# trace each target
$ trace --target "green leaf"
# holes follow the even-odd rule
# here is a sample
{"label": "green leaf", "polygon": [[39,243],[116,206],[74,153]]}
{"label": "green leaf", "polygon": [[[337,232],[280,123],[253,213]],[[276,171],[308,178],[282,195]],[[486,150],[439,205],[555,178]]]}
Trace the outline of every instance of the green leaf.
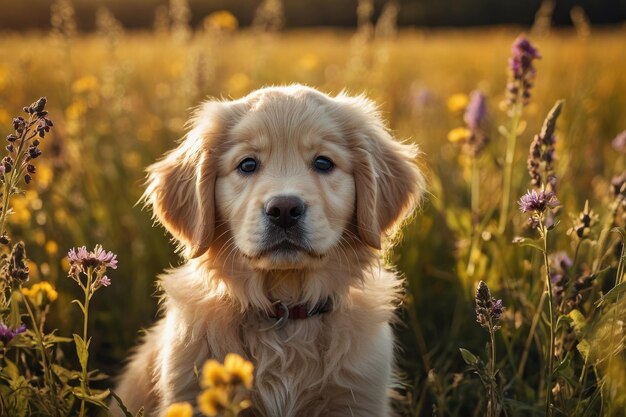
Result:
{"label": "green leaf", "polygon": [[77,304],[83,313],[83,314],[87,314],[86,313],[85,309],[83,305],[79,300],[75,299],[70,302]]}
{"label": "green leaf", "polygon": [[609,291],[600,298],[595,304],[596,307],[600,307],[603,304],[607,302],[616,302],[619,297],[622,293],[626,292],[626,281],[625,281],[615,286]]}
{"label": "green leaf", "polygon": [[459,348],[461,354],[463,358],[463,359],[468,365],[475,366],[478,364],[479,359],[473,354],[469,351],[463,348]]}
{"label": "green leaf", "polygon": [[88,357],[89,353],[88,352],[88,343],[86,344],[84,340],[77,334],[73,334],[74,341],[76,346],[76,351],[80,364],[83,369],[87,369]]}
{"label": "green leaf", "polygon": [[105,401],[104,400],[109,396],[110,392],[108,389],[104,391],[100,392],[96,394],[85,395],[85,393],[81,389],[77,387],[74,391],[74,395],[78,398],[86,401],[96,405],[107,410],[109,409]]}
{"label": "green leaf", "polygon": [[539,240],[531,239],[517,236],[519,237],[514,238],[512,242],[516,244],[518,244],[522,246],[528,246],[536,249],[542,252],[544,251],[542,244],[543,243]]}
{"label": "green leaf", "polygon": [[586,319],[582,313],[578,310],[574,308],[567,316],[573,321],[571,322],[578,337],[581,337],[585,329],[586,325]]}

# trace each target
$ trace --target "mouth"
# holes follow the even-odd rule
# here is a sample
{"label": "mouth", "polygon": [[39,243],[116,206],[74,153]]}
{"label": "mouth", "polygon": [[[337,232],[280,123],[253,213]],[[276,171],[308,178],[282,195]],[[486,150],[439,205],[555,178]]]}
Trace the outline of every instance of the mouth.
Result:
{"label": "mouth", "polygon": [[279,242],[267,245],[259,251],[256,257],[259,258],[267,256],[290,257],[296,256],[300,254],[305,254],[314,258],[321,258],[324,256],[315,252],[312,248],[286,239]]}

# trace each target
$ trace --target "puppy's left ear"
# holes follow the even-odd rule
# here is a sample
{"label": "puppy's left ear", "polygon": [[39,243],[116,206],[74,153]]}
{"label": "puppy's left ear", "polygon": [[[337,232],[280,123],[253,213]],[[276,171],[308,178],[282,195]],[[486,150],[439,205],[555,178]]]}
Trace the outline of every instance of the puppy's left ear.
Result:
{"label": "puppy's left ear", "polygon": [[147,187],[143,199],[147,206],[151,206],[155,217],[171,234],[178,243],[180,251],[188,258],[194,258],[206,253],[213,238],[215,223],[215,209],[214,194],[217,166],[216,156],[219,147],[218,138],[222,127],[217,114],[221,103],[216,102],[207,102],[198,111],[191,123],[193,127],[175,149],[166,154],[161,160],[148,167]]}
{"label": "puppy's left ear", "polygon": [[392,136],[386,128],[373,102],[363,97],[344,97],[337,97],[351,108],[353,117],[351,121],[356,123],[352,128],[352,132],[349,136],[355,158],[354,173],[356,188],[356,219],[360,238],[370,246],[377,249],[381,248],[381,237],[392,237],[398,226],[410,215],[420,202],[425,189],[425,181],[424,176],[416,161],[419,153],[417,146],[398,142]]}

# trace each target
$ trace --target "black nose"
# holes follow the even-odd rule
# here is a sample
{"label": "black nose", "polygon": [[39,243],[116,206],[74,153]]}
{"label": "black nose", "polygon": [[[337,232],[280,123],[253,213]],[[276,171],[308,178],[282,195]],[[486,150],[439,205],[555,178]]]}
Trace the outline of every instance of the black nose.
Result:
{"label": "black nose", "polygon": [[266,215],[272,223],[284,229],[290,228],[296,224],[305,212],[305,206],[303,201],[299,197],[293,196],[278,196],[270,199],[265,205],[265,211]]}

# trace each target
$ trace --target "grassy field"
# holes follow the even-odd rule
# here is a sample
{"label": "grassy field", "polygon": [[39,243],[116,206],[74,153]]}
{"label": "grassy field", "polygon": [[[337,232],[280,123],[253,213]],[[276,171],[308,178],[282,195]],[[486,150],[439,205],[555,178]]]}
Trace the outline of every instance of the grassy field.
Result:
{"label": "grassy field", "polygon": [[[611,147],[611,140],[626,128],[625,30],[595,31],[583,39],[572,32],[556,32],[548,36],[530,38],[541,54],[530,104],[524,109],[514,165],[510,223],[504,233],[497,232],[506,141],[497,128],[512,123],[503,108],[510,46],[522,29],[511,28],[459,31],[401,31],[396,37],[368,40],[348,32],[327,30],[268,33],[233,31],[201,32],[186,42],[164,34],[142,33],[126,34],[113,27],[96,35],[66,36],[4,34],[0,39],[0,126],[5,134],[12,133],[11,121],[24,105],[46,95],[54,130],[43,142],[33,182],[11,201],[15,213],[9,217],[11,237],[26,242],[32,282],[50,281],[60,294],[49,311],[45,327],[67,337],[81,329],[82,317],[71,300],[81,295],[74,282],[66,278],[68,265],[65,255],[70,247],[99,243],[118,254],[119,268],[109,273],[112,285],[95,296],[89,323],[92,336],[90,366],[115,375],[141,330],[156,319],[155,278],[165,267],[179,263],[163,229],[153,226],[149,213],[134,205],[142,193],[143,169],[181,138],[190,108],[209,96],[238,97],[267,84],[304,83],[328,92],[363,92],[378,102],[396,137],[417,142],[424,153],[422,164],[429,173],[429,195],[421,213],[406,226],[403,239],[389,256],[407,278],[407,298],[400,312],[401,364],[407,384],[403,391],[409,399],[405,415],[484,416],[491,388],[509,416],[544,414],[546,354],[549,332],[548,304],[538,303],[544,288],[546,272],[540,250],[511,243],[516,235],[537,239],[537,232],[524,227],[528,216],[519,212],[515,201],[530,188],[525,162],[531,140],[540,130],[544,118],[558,98],[566,101],[557,126],[556,171],[561,208],[548,240],[549,255],[566,250],[576,263],[567,270],[570,292],[579,277],[593,275],[593,284],[583,292],[575,308],[563,305],[555,315],[562,318],[556,336],[554,415],[626,415],[623,385],[626,381],[624,358],[624,303],[620,295],[598,307],[594,303],[619,282],[619,233],[607,232],[614,226],[623,231],[621,208],[610,191],[611,178],[624,171],[624,155]],[[448,139],[448,131],[463,125],[463,107],[455,110],[449,97],[479,89],[487,96],[486,132],[491,141],[483,155],[473,161]],[[474,293],[479,280],[484,280],[506,309],[495,339],[498,375],[488,379],[489,334],[476,323]],[[582,242],[565,233],[574,224],[587,199],[600,218]],[[481,363],[466,364],[458,348],[464,348],[482,358]],[[58,360],[77,366],[73,348]],[[480,199],[473,214],[470,208],[471,194],[480,188]],[[471,191],[472,163],[476,163],[479,187]],[[534,336],[528,338],[535,317]]]}

